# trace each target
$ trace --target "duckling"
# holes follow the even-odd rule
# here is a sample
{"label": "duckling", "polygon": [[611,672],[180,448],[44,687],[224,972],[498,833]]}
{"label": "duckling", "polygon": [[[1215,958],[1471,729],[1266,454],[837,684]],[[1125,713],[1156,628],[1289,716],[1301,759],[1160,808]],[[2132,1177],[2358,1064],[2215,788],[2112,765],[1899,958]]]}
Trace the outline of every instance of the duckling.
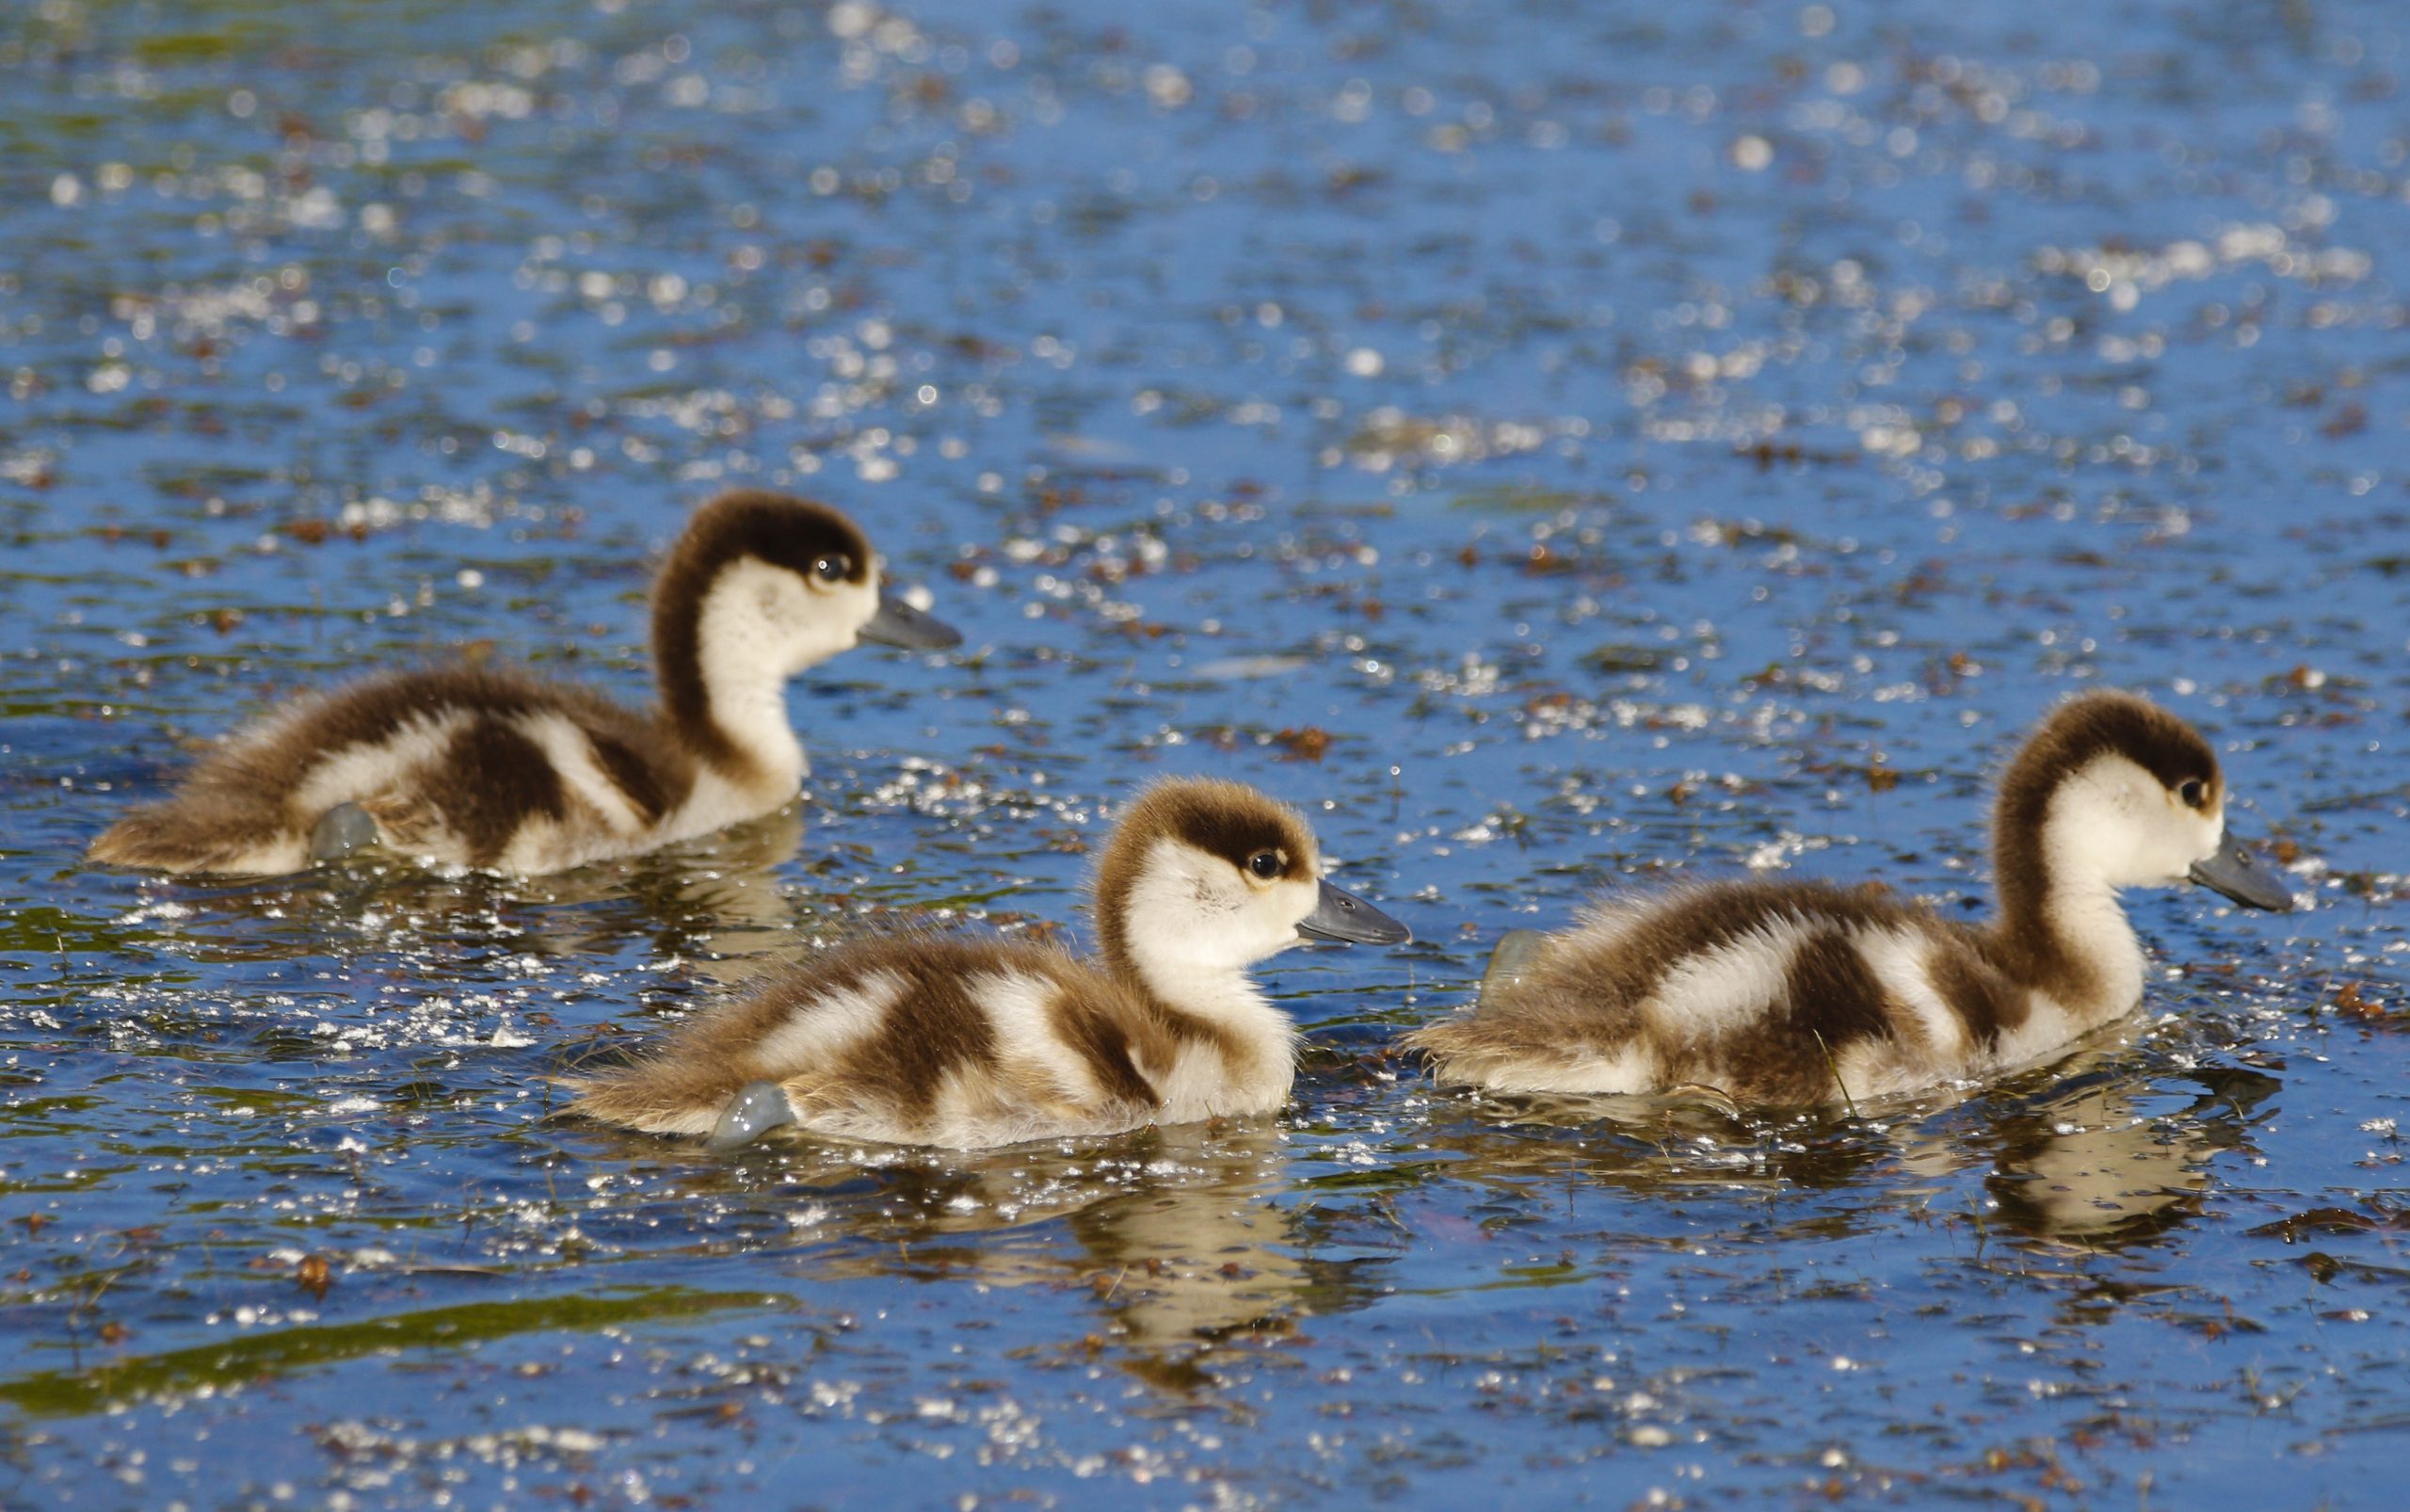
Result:
{"label": "duckling", "polygon": [[1301,815],[1253,788],[1216,780],[1170,780],[1146,790],[1118,819],[1096,877],[1092,905],[1101,951],[1092,962],[1037,942],[910,935],[842,946],[742,997],[701,1011],[644,1058],[571,1083],[572,1113],[657,1134],[709,1134],[715,1148],[732,1148],[783,1123],[846,1139],[971,1149],[1272,1111],[1287,1101],[1293,1071],[1293,1026],[1245,974],[1248,967],[1304,939],[1394,945],[1411,938],[1405,926],[1321,878],[1316,842]]}
{"label": "duckling", "polygon": [[2284,911],[2292,902],[2277,876],[2258,864],[2225,825],[2225,785],[2212,749],[2188,724],[2135,695],[2096,691],[2069,700],[2047,716],[2016,756],[2000,785],[1992,826],[1998,912],[1984,927],[1946,921],[1929,909],[1815,883],[1734,882],[1596,905],[1572,931],[1508,937],[1474,1006],[1406,1038],[1431,1057],[1438,1080],[1508,1091],[1638,1093],[1700,1084],[1743,1102],[1802,1105],[1897,1094],[2033,1062],[2137,1005],[2143,993],[2145,957],[2116,896],[2122,888],[2199,881],[2249,907]]}
{"label": "duckling", "polygon": [[168,800],[137,810],[99,836],[88,853],[93,862],[182,873],[285,875],[375,841],[426,863],[533,876],[648,850],[773,811],[792,799],[809,767],[785,709],[787,680],[862,640],[922,650],[957,645],[959,633],[883,590],[880,567],[860,529],[831,507],[762,491],[730,491],[696,513],[656,578],[651,619],[660,708],[638,714],[589,691],[514,671],[466,666],[390,673],[298,700],[209,754]]}

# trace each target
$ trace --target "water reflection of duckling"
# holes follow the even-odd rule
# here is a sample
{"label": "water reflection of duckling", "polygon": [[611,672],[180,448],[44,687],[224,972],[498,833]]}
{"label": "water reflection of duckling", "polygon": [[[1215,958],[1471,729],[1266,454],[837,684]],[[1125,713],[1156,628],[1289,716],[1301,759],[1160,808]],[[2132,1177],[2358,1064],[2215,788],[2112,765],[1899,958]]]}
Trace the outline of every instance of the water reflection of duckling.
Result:
{"label": "water reflection of duckling", "polygon": [[864,639],[917,649],[956,645],[957,633],[882,591],[879,567],[860,529],[833,508],[783,495],[737,490],[706,504],[690,523],[655,582],[651,629],[661,709],[639,715],[589,691],[514,672],[471,667],[404,671],[305,698],[212,753],[168,801],[137,811],[100,836],[88,852],[94,861],[178,872],[286,874],[374,842],[429,863],[534,875],[651,849],[768,812],[793,799],[808,764],[786,714],[786,680]]}
{"label": "water reflection of duckling", "polygon": [[1111,1139],[978,1153],[890,1150],[873,1161],[873,1189],[863,1192],[860,1147],[798,1145],[778,1152],[779,1198],[810,1194],[809,1217],[792,1226],[807,1251],[794,1264],[814,1283],[892,1276],[943,1277],[1004,1293],[1080,1285],[1095,1327],[1075,1323],[1064,1346],[1084,1356],[1108,1343],[1119,1367],[1156,1386],[1180,1391],[1213,1385],[1212,1363],[1229,1342],[1259,1343],[1291,1334],[1300,1314],[1354,1309],[1371,1296],[1387,1258],[1309,1258],[1296,1210],[1274,1199],[1289,1187],[1282,1134],[1269,1119],[1157,1126]]}
{"label": "water reflection of duckling", "polygon": [[1266,1199],[1284,1182],[1273,1131],[1235,1129],[1211,1139],[1193,1127],[1182,1143],[1166,1142],[1156,1153],[1157,1164],[1180,1168],[1181,1175],[1082,1209],[1068,1219],[1101,1286],[1097,1307],[1108,1315],[1136,1374],[1160,1385],[1181,1387],[1209,1383],[1197,1362],[1215,1343],[1229,1338],[1278,1336],[1307,1305],[1316,1282],[1296,1252],[1293,1214]]}
{"label": "water reflection of duckling", "polygon": [[1186,779],[1163,782],[1138,797],[1117,826],[1095,881],[1095,917],[1102,949],[1096,965],[1037,943],[913,936],[850,944],[691,1020],[648,1058],[578,1081],[574,1113],[661,1134],[711,1134],[729,1147],[789,1121],[827,1135],[968,1149],[1270,1111],[1286,1102],[1293,1071],[1293,1025],[1246,976],[1246,968],[1304,938],[1392,944],[1410,938],[1405,927],[1320,878],[1316,842],[1298,812],[1240,784]]}
{"label": "water reflection of duckling", "polygon": [[[735,988],[791,961],[805,946],[797,932],[807,911],[780,889],[781,869],[795,860],[806,835],[805,803],[796,799],[765,815],[669,845],[616,866],[592,866],[511,884],[514,898],[541,907],[522,913],[527,948],[567,957],[608,952],[632,935],[651,934],[657,955],[676,957],[722,989]],[[378,880],[380,897],[389,884]]]}
{"label": "water reflection of duckling", "polygon": [[805,836],[803,805],[794,801],[770,813],[683,844],[662,859],[668,864],[639,863],[632,882],[640,893],[651,893],[651,906],[655,919],[682,921],[686,936],[709,947],[709,955],[698,967],[724,986],[751,978],[777,953],[794,947],[796,924],[795,903],[779,890],[779,869],[797,856]]}
{"label": "water reflection of duckling", "polygon": [[2240,1068],[2212,1067],[2184,1074],[2205,1087],[2187,1108],[2145,1112],[2145,1095],[2161,1102],[2181,1085],[2174,1078],[2150,1086],[2107,1073],[2086,1077],[1992,1121],[1984,1135],[1996,1145],[1996,1170],[1984,1182],[1999,1207],[1999,1222],[2032,1236],[2090,1247],[2151,1240],[2198,1213],[2211,1182],[2210,1163],[2220,1151],[2248,1146],[2258,1106],[2281,1086],[2274,1077]]}
{"label": "water reflection of duckling", "polygon": [[2252,908],[2289,909],[2288,891],[2225,829],[2225,788],[2214,752],[2189,725],[2134,695],[2098,691],[2065,702],[2030,736],[2002,780],[1993,820],[1999,916],[1984,928],[1947,922],[1929,909],[1818,884],[1740,882],[1597,906],[1578,929],[1548,937],[1510,936],[1475,1007],[1406,1038],[1433,1058],[1438,1079],[1508,1091],[1639,1092],[1701,1083],[1747,1102],[1803,1104],[1895,1094],[2032,1061],[2135,1006],[2142,994],[2145,957],[2116,897],[2120,888],[2197,880]]}

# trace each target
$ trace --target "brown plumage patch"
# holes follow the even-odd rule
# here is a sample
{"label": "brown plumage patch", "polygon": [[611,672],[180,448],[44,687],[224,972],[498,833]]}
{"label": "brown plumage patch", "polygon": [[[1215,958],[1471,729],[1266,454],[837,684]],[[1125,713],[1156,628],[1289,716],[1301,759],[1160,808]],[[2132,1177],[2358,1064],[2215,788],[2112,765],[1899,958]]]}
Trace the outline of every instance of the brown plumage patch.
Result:
{"label": "brown plumage patch", "polygon": [[1837,1070],[1844,1054],[1865,1041],[1925,1037],[1911,1014],[1898,1012],[1868,963],[1842,929],[1828,926],[1812,929],[1794,950],[1780,999],[1770,1013],[1766,1033],[1750,1032],[1723,1036],[1713,1061],[1674,1080],[1742,1086],[1755,1101],[1804,1105],[1825,1101],[1847,1089]]}
{"label": "brown plumage patch", "polygon": [[1320,861],[1311,830],[1298,812],[1245,784],[1211,779],[1177,778],[1161,780],[1145,789],[1117,817],[1115,831],[1101,861],[1096,880],[1096,921],[1101,956],[1117,970],[1128,970],[1130,959],[1122,902],[1129,897],[1151,850],[1160,840],[1171,839],[1226,861],[1244,874],[1253,856],[1269,850],[1281,860],[1277,879],[1320,877]]}
{"label": "brown plumage patch", "polygon": [[634,744],[612,733],[588,727],[586,733],[598,766],[622,796],[640,824],[650,828],[676,806],[691,783],[691,770],[677,775],[683,779],[675,795],[671,790],[672,777]]}
{"label": "brown plumage patch", "polygon": [[1788,922],[1808,922],[1854,928],[1884,925],[1930,916],[1927,910],[1873,893],[1809,882],[1743,882],[1713,885],[1678,892],[1650,904],[1619,939],[1612,986],[1616,994],[1635,1003],[1652,995],[1671,969],[1702,954],[1730,945],[1743,938]]}
{"label": "brown plumage patch", "polygon": [[[1000,943],[1001,956],[980,951],[974,941],[951,941],[864,953],[862,975],[891,974],[904,984],[902,992],[885,1013],[880,1034],[860,1043],[835,1070],[847,1098],[896,1111],[907,1127],[926,1124],[951,1072],[993,1065],[998,1054],[994,1024],[966,989],[966,976],[984,957],[988,970],[1006,964],[1017,952]],[[1032,956],[1053,965],[1041,950]]]}
{"label": "brown plumage patch", "polygon": [[1977,933],[1952,931],[1967,941],[1966,949],[1936,949],[1927,956],[1927,972],[1935,987],[1965,1028],[1969,1043],[1987,1053],[2024,1025],[2032,1011],[2027,993],[2016,979],[1990,957],[2000,950],[1991,931]]}
{"label": "brown plumage patch", "polygon": [[[1815,1102],[1836,1095],[1832,1069],[1845,1051],[1862,1041],[1922,1036],[1893,1005],[1850,938],[1862,931],[1895,928],[1929,933],[1949,927],[1921,906],[1816,883],[1735,882],[1681,890],[1615,913],[1622,927],[1603,947],[1571,935],[1552,941],[1518,979],[1486,995],[1477,1007],[1406,1037],[1406,1044],[1432,1054],[1445,1076],[1459,1062],[1466,1071],[1538,1055],[1611,1060],[1635,1048],[1657,1069],[1658,1085],[1705,1083],[1739,1099],[1775,1103]],[[1699,1028],[1660,1017],[1654,1004],[1674,970],[1714,952],[1796,929],[1802,932],[1775,999],[1734,1025]]]}
{"label": "brown plumage patch", "polygon": [[455,736],[442,760],[465,777],[441,804],[447,819],[467,847],[469,864],[487,868],[497,862],[521,826],[532,818],[562,819],[568,809],[561,778],[542,748],[512,726],[495,718],[472,718]]}
{"label": "brown plumage patch", "polygon": [[724,568],[749,558],[810,578],[815,563],[827,557],[843,561],[844,582],[866,583],[875,568],[868,541],[851,521],[835,509],[814,502],[763,491],[736,490],[719,494],[697,511],[656,578],[652,607],[652,640],[656,672],[670,727],[684,732],[703,757],[731,771],[741,771],[747,764],[741,752],[711,718],[700,666],[699,625],[704,598]]}
{"label": "brown plumage patch", "polygon": [[215,794],[139,807],[112,825],[91,843],[86,859],[96,864],[179,873],[220,871],[251,846],[248,842],[229,842],[231,833],[248,833],[255,821],[249,805],[239,801],[220,801]]}
{"label": "brown plumage patch", "polygon": [[[1136,1056],[1149,1051],[1166,1058],[1171,1052],[1161,1018],[1153,1014],[1133,1018],[1100,1010],[1098,1004],[1076,992],[1059,993],[1050,1005],[1052,1020],[1059,1037],[1084,1056],[1096,1077],[1097,1085],[1109,1095],[1134,1102],[1157,1102],[1155,1091],[1139,1069]],[[1165,1065],[1168,1059],[1155,1059],[1149,1064]]]}

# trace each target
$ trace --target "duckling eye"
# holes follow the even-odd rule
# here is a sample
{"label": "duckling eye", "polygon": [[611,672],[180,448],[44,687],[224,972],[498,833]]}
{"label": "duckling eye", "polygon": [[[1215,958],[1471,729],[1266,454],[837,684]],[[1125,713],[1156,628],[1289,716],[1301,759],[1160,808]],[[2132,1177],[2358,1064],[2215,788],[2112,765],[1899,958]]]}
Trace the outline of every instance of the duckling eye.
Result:
{"label": "duckling eye", "polygon": [[1283,868],[1278,857],[1273,850],[1263,850],[1253,854],[1246,861],[1247,869],[1257,877],[1269,880],[1279,876]]}
{"label": "duckling eye", "polygon": [[2178,788],[2178,796],[2187,806],[2195,809],[2201,808],[2206,800],[2206,786],[2199,779],[2186,780]]}
{"label": "duckling eye", "polygon": [[835,583],[846,577],[850,573],[851,566],[849,557],[842,554],[832,554],[819,556],[812,561],[811,569],[812,575],[824,583]]}

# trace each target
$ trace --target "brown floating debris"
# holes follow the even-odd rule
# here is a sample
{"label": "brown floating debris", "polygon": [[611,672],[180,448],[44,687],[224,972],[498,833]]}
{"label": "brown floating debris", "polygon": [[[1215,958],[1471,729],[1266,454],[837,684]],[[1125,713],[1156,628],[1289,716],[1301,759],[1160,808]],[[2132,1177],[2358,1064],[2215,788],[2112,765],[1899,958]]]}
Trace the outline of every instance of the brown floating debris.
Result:
{"label": "brown floating debris", "polygon": [[2390,1213],[2373,1215],[2338,1207],[2321,1206],[2248,1231],[2253,1237],[2276,1237],[2290,1245],[2311,1235],[2410,1230],[2410,1214]]}
{"label": "brown floating debris", "polygon": [[2339,1011],[2361,1019],[2380,1019],[2386,1017],[2386,1009],[2384,1004],[2365,997],[2360,983],[2348,981],[2336,991],[2334,1005]]}
{"label": "brown floating debris", "polygon": [[296,1265],[294,1277],[297,1285],[309,1292],[316,1298],[322,1301],[330,1288],[333,1278],[329,1263],[324,1256],[313,1253],[303,1257]]}
{"label": "brown floating debris", "polygon": [[1283,747],[1292,760],[1320,762],[1327,752],[1332,741],[1331,735],[1322,728],[1309,726],[1299,729],[1282,729],[1274,737],[1275,742]]}

